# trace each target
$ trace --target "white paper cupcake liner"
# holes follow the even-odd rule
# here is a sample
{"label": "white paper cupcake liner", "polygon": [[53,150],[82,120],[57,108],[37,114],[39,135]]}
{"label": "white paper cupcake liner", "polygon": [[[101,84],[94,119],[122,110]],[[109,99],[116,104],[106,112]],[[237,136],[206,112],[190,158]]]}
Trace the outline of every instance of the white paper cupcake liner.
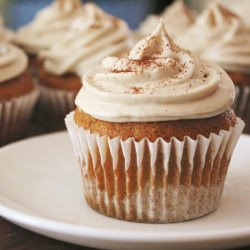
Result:
{"label": "white paper cupcake liner", "polygon": [[38,92],[36,89],[28,94],[0,103],[0,147],[7,143],[20,138],[24,135],[25,131],[24,129],[28,122],[35,104],[38,98]]}
{"label": "white paper cupcake liner", "polygon": [[39,104],[41,109],[47,113],[48,113],[54,116],[64,117],[75,108],[75,103],[74,103],[77,92],[56,89],[45,87],[40,85],[39,87],[40,91],[40,97]]}
{"label": "white paper cupcake liner", "polygon": [[234,106],[235,111],[237,115],[243,119],[246,123],[245,130],[244,128],[244,133],[250,134],[250,86],[236,86],[236,96]]}
{"label": "white paper cupcake liner", "polygon": [[75,124],[72,111],[65,119],[66,125],[77,157],[81,165],[84,182],[85,197],[89,205],[96,210],[108,216],[130,221],[158,223],[164,223],[182,221],[199,217],[209,213],[217,208],[223,188],[228,166],[233,150],[244,127],[244,122],[238,118],[236,126],[227,131],[223,130],[217,135],[213,133],[207,138],[199,135],[196,141],[186,136],[183,142],[173,137],[169,143],[159,137],[155,142],[151,142],[146,138],[137,143],[132,137],[122,142],[121,137],[111,138],[91,133],[87,130],[80,128]]}

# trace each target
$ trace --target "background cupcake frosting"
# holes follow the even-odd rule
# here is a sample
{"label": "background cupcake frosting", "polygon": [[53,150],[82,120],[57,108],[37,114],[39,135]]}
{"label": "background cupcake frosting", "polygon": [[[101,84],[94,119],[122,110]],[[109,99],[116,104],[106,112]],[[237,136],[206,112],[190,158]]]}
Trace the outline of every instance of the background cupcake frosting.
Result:
{"label": "background cupcake frosting", "polygon": [[[138,38],[143,38],[151,33],[155,28],[161,18],[162,18],[167,27],[168,31],[172,38],[175,38],[181,35],[186,29],[192,25],[195,19],[195,15],[182,0],[178,1],[175,1],[172,5],[168,7],[159,15],[150,15],[141,23],[137,33]],[[174,21],[178,19],[178,22]]]}
{"label": "background cupcake frosting", "polygon": [[70,1],[64,0],[55,0],[51,5],[43,9],[36,14],[35,19],[31,23],[24,27],[19,30],[16,37],[16,43],[24,48],[27,52],[31,54],[35,54],[44,49],[46,49],[51,45],[64,37],[65,31],[67,31],[72,22],[74,18],[82,12],[82,5],[80,0],[74,0]]}
{"label": "background cupcake frosting", "polygon": [[250,43],[250,30],[241,18],[236,14],[217,2],[214,2],[208,6],[198,18],[194,25],[186,31],[186,33],[177,40],[177,43],[199,53],[204,59],[215,61],[227,70],[238,70],[249,71]]}
{"label": "background cupcake frosting", "polygon": [[229,70],[248,72],[250,71],[250,27],[247,26],[241,18],[221,5],[217,4],[214,6],[214,10],[209,11],[214,11],[209,15],[215,16],[215,23],[217,20],[216,26],[221,27],[220,36],[216,38],[216,35],[211,44],[212,45],[206,47],[202,53],[202,56],[208,60],[212,60],[216,62],[226,69]]}
{"label": "background cupcake frosting", "polygon": [[123,21],[106,13],[95,5],[90,3],[83,6],[82,13],[74,21],[67,32],[65,34],[65,38],[58,41],[48,50],[40,53],[40,57],[44,63],[44,68],[48,71],[56,75],[61,75],[67,73],[74,73],[80,76],[89,69],[98,64],[103,57],[110,55],[120,55],[128,51],[131,42],[130,39],[130,31],[126,23]]}

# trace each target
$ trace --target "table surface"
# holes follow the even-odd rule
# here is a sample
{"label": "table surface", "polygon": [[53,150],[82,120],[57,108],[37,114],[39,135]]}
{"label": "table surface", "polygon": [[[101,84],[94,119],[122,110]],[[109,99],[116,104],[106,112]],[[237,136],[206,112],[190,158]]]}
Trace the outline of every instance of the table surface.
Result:
{"label": "table surface", "polygon": [[[29,231],[24,229],[9,222],[0,217],[0,250],[26,250],[30,249],[43,250],[81,250],[95,250],[87,247],[82,247],[66,243],[45,237]],[[246,247],[237,249],[238,250],[249,250],[250,246]]]}
{"label": "table surface", "polygon": [[[86,247],[82,247],[67,243],[52,239],[32,232],[15,225],[5,220],[4,218],[0,217],[0,250],[27,250],[31,249],[42,250],[71,250],[94,250],[96,249]],[[41,130],[36,129],[32,129],[32,135],[44,134],[45,130]],[[250,246],[246,247],[237,249],[238,250],[249,250]]]}

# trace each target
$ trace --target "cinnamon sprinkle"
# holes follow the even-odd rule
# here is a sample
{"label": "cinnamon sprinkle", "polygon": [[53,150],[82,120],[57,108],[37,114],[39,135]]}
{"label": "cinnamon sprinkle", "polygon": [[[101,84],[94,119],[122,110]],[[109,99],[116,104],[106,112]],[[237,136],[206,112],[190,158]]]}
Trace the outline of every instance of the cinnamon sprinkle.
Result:
{"label": "cinnamon sprinkle", "polygon": [[140,87],[131,87],[130,89],[133,95],[134,94],[140,94],[143,89]]}

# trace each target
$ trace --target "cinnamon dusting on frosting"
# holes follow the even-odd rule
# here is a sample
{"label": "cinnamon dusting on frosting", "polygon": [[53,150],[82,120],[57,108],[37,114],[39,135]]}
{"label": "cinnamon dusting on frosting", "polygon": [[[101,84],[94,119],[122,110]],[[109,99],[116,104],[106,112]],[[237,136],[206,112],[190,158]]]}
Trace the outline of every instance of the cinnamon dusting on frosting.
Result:
{"label": "cinnamon dusting on frosting", "polygon": [[131,87],[130,89],[133,95],[134,94],[138,94],[142,92],[143,88],[139,87]]}
{"label": "cinnamon dusting on frosting", "polygon": [[234,98],[234,86],[232,82],[225,72],[220,76],[221,69],[212,63],[205,62],[201,60],[195,55],[190,52],[178,47],[169,36],[162,21],[161,21],[152,34],[136,44],[129,54],[122,57],[108,57],[102,60],[102,68],[97,68],[90,71],[84,75],[83,82],[84,86],[76,98],[76,105],[85,112],[98,119],[113,122],[127,122],[131,121],[142,122],[146,122],[185,119],[196,119],[214,116],[223,112],[228,109],[233,102]]}

